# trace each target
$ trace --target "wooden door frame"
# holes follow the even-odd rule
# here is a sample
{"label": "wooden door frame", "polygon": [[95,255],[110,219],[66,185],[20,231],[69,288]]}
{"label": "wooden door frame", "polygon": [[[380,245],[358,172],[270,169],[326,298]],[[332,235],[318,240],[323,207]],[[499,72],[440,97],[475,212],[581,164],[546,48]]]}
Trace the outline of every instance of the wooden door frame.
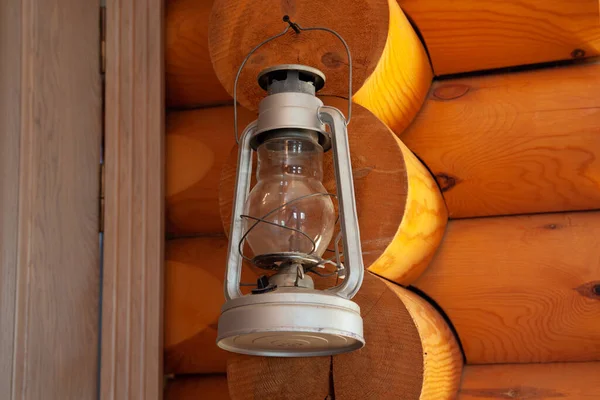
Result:
{"label": "wooden door frame", "polygon": [[163,385],[162,366],[163,339],[162,334],[164,239],[164,111],[164,0],[108,0],[106,6],[106,48],[105,153],[105,224],[104,237],[101,366],[101,399],[136,399],[153,400],[162,398]]}
{"label": "wooden door frame", "polygon": [[0,4],[0,310],[0,398],[5,399],[91,399],[98,394],[98,344],[100,269],[98,207],[102,104],[99,41],[99,0],[2,0]]}

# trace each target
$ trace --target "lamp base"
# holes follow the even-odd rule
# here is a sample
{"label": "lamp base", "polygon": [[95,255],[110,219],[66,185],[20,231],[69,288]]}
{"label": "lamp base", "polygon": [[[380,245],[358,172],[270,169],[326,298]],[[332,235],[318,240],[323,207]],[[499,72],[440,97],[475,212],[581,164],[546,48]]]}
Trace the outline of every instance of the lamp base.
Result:
{"label": "lamp base", "polygon": [[222,349],[237,353],[261,356],[290,357],[326,356],[348,352],[362,348],[365,343],[363,336],[363,325],[359,306],[352,301],[320,291],[295,288],[281,288],[269,293],[249,295],[228,301],[223,307],[219,320],[217,344]]}

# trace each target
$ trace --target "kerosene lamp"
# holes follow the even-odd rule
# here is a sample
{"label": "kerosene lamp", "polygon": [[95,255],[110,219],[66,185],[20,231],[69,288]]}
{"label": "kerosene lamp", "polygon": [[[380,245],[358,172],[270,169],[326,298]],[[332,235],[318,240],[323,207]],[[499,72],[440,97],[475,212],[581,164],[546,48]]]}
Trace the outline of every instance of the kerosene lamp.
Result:
{"label": "kerosene lamp", "polygon": [[[219,320],[217,345],[225,350],[250,355],[290,357],[332,355],[355,350],[364,346],[363,325],[359,306],[350,300],[360,288],[364,274],[346,125],[351,117],[351,102],[348,109],[348,121],[337,108],[325,106],[316,94],[325,84],[325,76],[321,71],[304,65],[287,64],[270,67],[259,74],[258,83],[267,95],[260,103],[258,119],[247,126],[239,139],[239,151],[225,281],[225,303]],[[251,293],[243,295],[240,289],[241,268],[244,261],[271,273],[260,277]],[[329,194],[323,185],[323,152],[333,150],[337,194]],[[350,72],[352,67],[348,46],[338,34],[326,28],[303,28],[283,17],[289,25],[282,33],[264,41],[251,51],[239,68],[234,91],[234,101],[241,70],[252,53],[265,43],[284,34],[291,28],[298,33],[302,30],[324,30],[332,33],[342,41],[348,53]],[[332,264],[341,284],[322,290],[315,289],[313,278],[321,280],[323,267]],[[253,153],[257,155],[257,184],[250,190]],[[335,226],[339,222],[340,233],[334,238]],[[324,258],[325,251],[336,253],[333,257]],[[339,217],[335,213],[334,200],[338,203]],[[244,254],[244,248],[249,248],[254,256]],[[237,140],[237,110],[234,125]],[[349,91],[351,95],[351,71],[349,77]],[[334,240],[334,250],[327,249]],[[338,248],[341,240],[343,244],[343,252]]]}

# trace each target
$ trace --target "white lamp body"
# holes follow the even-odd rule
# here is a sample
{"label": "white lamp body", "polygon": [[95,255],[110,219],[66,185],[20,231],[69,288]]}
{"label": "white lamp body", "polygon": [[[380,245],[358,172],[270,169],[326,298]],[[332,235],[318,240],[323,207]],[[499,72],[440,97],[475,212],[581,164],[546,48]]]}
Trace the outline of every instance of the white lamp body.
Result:
{"label": "white lamp body", "polygon": [[[240,142],[225,283],[226,302],[219,320],[217,344],[222,348],[234,352],[253,355],[288,357],[331,355],[355,350],[364,346],[363,329],[359,306],[350,300],[358,291],[362,282],[364,272],[355,200],[346,122],[341,112],[335,108],[326,106],[313,94],[301,88],[278,88],[283,91],[268,95],[260,104],[258,120],[252,123],[245,129]],[[318,135],[320,144],[333,149],[339,216],[344,252],[344,278],[340,285],[326,290],[316,290],[309,287],[278,286],[267,292],[242,296],[240,289],[240,281],[243,258],[241,251],[245,237],[244,230],[247,225],[243,217],[250,190],[252,170],[252,153],[257,144],[274,135],[286,135],[290,132],[301,135]],[[311,74],[316,80],[311,83],[318,90],[325,82],[321,72],[308,67],[293,65],[277,66],[274,71],[287,71],[292,76],[298,78],[297,72]],[[330,134],[325,127],[329,125]],[[322,76],[323,82],[317,81]]]}

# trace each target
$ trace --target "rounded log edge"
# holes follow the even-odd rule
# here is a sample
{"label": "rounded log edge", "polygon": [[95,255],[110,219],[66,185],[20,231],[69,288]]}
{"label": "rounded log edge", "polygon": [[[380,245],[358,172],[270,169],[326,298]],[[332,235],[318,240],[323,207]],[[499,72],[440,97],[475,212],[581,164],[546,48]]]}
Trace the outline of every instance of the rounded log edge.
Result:
{"label": "rounded log edge", "polygon": [[456,398],[460,385],[463,366],[463,355],[457,340],[448,324],[432,305],[415,293],[409,290],[389,282],[385,282],[387,286],[400,298],[410,314],[419,334],[423,350],[423,383],[419,400],[452,399]]}
{"label": "rounded log edge", "polygon": [[430,173],[417,158],[398,138],[398,143],[402,151],[405,163],[408,186],[406,204],[402,220],[395,236],[383,254],[372,264],[367,268],[372,272],[396,283],[407,286],[416,280],[426,269],[443,239],[444,234],[448,219],[447,209],[439,188]]}
{"label": "rounded log edge", "polygon": [[[293,20],[303,26],[323,26],[337,30],[348,42],[353,58],[353,100],[371,111],[399,135],[412,121],[424,102],[433,79],[433,73],[426,50],[396,0],[360,0],[360,12],[355,12],[351,19],[354,23],[337,26],[337,19],[327,19],[330,12],[347,15],[358,7],[351,2],[341,0],[329,5],[336,10],[324,10],[313,5],[320,3],[296,1],[294,5],[282,5],[280,10],[268,11],[260,26],[248,23],[247,17],[261,8],[261,1],[256,1],[250,6],[239,0],[216,0],[209,24],[209,47],[214,69],[225,89],[232,95],[235,76],[244,56],[262,40],[283,30],[286,25],[280,22],[281,15],[289,13]],[[257,74],[261,69],[277,64],[294,62],[307,64],[323,71],[328,81],[320,94],[348,98],[346,53],[333,35],[311,32],[303,32],[299,34],[289,33],[258,50],[249,61],[241,75],[238,90],[238,101],[246,108],[256,110],[259,101],[264,95],[255,82]],[[371,30],[363,32],[369,25]]]}
{"label": "rounded log edge", "polygon": [[425,101],[433,79],[433,73],[428,56],[422,43],[405,15],[396,0],[389,0],[390,25],[386,45],[377,66],[374,71],[361,88],[353,95],[353,101],[367,108],[390,128],[395,133],[399,135],[404,131],[416,116]]}

